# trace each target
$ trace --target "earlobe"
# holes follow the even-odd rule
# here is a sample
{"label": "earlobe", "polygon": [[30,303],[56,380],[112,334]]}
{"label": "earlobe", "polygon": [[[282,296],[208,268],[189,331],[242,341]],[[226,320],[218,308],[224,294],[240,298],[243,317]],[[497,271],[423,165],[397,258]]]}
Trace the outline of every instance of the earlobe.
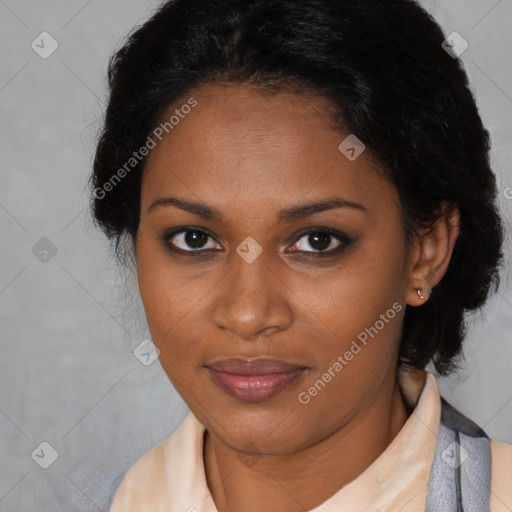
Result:
{"label": "earlobe", "polygon": [[[424,289],[425,288],[421,287],[417,289],[418,296],[423,300],[427,299],[426,298],[423,294],[423,291]],[[428,292],[429,298],[432,293],[432,289],[429,289]]]}
{"label": "earlobe", "polygon": [[460,212],[455,204],[444,202],[440,206],[442,212],[434,224],[417,237],[415,248],[412,253],[413,261],[409,282],[409,290],[406,297],[406,303],[413,306],[419,306],[428,301],[432,292],[432,288],[440,282],[448,267],[459,232]]}
{"label": "earlobe", "polygon": [[421,287],[413,288],[410,293],[410,296],[406,302],[408,305],[417,306],[421,305],[428,301],[432,293],[432,288],[429,289],[424,286],[419,286]]}

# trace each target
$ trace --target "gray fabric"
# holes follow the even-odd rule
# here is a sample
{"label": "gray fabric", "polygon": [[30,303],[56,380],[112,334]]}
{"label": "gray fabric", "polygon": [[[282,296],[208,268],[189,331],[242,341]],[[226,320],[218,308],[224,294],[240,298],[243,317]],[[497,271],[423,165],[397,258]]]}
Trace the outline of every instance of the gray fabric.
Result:
{"label": "gray fabric", "polygon": [[460,442],[468,454],[467,461],[461,465],[461,480],[463,512],[480,512],[489,511],[491,472],[491,455],[489,439],[483,438],[471,437],[460,433]]}
{"label": "gray fabric", "polygon": [[491,459],[490,439],[487,434],[477,425],[459,412],[445,400],[441,397],[441,419],[429,483],[426,512],[490,512]]}
{"label": "gray fabric", "polygon": [[455,432],[447,427],[443,423],[439,423],[439,427],[434,459],[429,482],[426,512],[453,511],[457,511],[457,497],[454,491],[454,471],[445,461],[442,457],[442,453],[449,449],[448,447],[455,442]]}

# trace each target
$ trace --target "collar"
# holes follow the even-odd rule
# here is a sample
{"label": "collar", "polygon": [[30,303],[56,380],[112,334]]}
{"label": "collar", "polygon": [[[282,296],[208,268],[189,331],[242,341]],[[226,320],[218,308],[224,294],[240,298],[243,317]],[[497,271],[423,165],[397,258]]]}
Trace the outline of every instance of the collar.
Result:
{"label": "collar", "polygon": [[[405,402],[413,411],[401,430],[380,456],[359,476],[310,512],[361,511],[399,510],[407,506],[407,510],[425,510],[430,471],[432,466],[441,411],[440,398],[433,373],[402,366],[398,371],[398,380]],[[190,412],[181,425],[163,446],[169,510],[188,510],[194,512],[218,512],[207,486],[203,460],[203,439],[205,428]]]}

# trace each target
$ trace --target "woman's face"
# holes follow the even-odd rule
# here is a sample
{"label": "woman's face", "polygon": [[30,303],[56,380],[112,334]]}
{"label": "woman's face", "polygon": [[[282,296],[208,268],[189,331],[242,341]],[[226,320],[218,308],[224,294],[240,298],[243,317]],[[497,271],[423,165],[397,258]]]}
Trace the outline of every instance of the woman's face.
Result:
{"label": "woman's face", "polygon": [[239,451],[274,454],[293,452],[312,445],[342,427],[393,384],[403,314],[411,292],[411,263],[404,236],[401,208],[396,189],[377,174],[366,151],[354,159],[361,147],[338,146],[350,134],[333,130],[322,117],[322,100],[281,93],[263,98],[249,86],[208,86],[190,93],[197,104],[189,109],[174,105],[167,118],[178,110],[179,117],[150,151],[142,182],[140,224],[136,242],[137,269],[140,291],[153,340],[160,351],[160,361],[169,378],[197,418],[223,443]]}

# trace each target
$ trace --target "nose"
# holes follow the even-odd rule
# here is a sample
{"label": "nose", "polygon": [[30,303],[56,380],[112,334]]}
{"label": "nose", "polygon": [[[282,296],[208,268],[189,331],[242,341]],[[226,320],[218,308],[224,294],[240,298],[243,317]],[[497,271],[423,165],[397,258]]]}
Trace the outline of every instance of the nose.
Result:
{"label": "nose", "polygon": [[293,311],[290,304],[290,291],[279,277],[278,263],[273,265],[269,258],[265,257],[263,252],[253,263],[248,263],[234,252],[231,256],[229,275],[219,283],[214,292],[215,296],[212,302],[212,319],[217,328],[227,331],[238,340],[255,341],[263,335],[267,336],[276,331],[286,330],[293,323]]}

